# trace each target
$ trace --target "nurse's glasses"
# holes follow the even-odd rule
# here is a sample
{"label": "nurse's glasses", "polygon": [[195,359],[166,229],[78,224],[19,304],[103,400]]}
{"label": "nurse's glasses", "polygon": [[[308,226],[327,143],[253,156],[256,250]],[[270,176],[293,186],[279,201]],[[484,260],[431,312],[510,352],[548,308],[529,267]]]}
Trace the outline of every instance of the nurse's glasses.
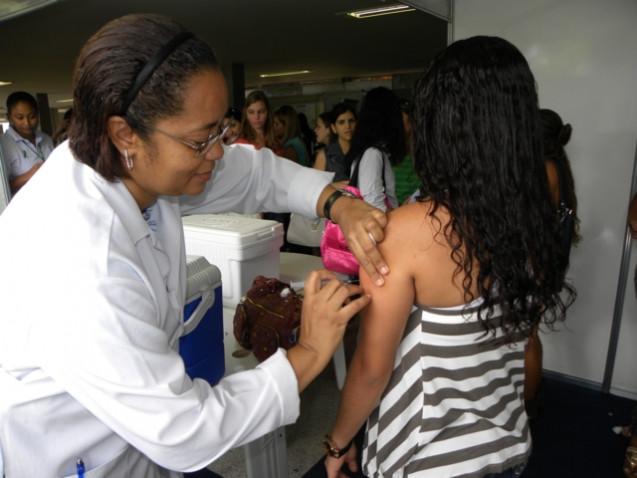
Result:
{"label": "nurse's glasses", "polygon": [[154,130],[186,146],[195,151],[196,156],[199,157],[205,156],[212,148],[215,144],[221,140],[223,140],[229,129],[229,125],[219,127],[216,132],[212,132],[204,142],[197,142],[178,137],[156,128]]}

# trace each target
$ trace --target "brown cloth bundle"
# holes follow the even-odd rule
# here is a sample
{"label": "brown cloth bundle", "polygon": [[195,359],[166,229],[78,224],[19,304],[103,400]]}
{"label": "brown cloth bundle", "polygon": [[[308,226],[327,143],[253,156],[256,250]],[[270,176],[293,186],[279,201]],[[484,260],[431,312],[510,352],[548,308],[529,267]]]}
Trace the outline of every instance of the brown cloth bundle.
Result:
{"label": "brown cloth bundle", "polygon": [[288,350],[297,342],[301,318],[302,299],[289,285],[275,278],[268,278],[261,276],[257,276],[252,285],[236,308],[233,326],[234,335],[239,344],[245,348],[252,350],[255,356],[259,361],[263,361],[276,352],[278,346]]}

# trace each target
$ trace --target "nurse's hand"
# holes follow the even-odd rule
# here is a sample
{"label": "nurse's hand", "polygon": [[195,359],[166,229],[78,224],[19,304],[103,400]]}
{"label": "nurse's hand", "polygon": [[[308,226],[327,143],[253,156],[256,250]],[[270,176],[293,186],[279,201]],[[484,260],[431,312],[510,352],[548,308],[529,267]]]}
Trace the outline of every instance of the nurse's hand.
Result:
{"label": "nurse's hand", "polygon": [[357,259],[359,263],[378,287],[384,284],[383,276],[389,274],[389,269],[377,246],[384,238],[384,229],[387,223],[387,218],[384,212],[368,204],[362,200],[343,196],[334,203],[331,209],[331,217],[341,228],[351,251]]}
{"label": "nurse's hand", "polygon": [[[331,359],[337,347],[342,340],[348,321],[370,302],[370,297],[364,294],[362,289],[358,286],[340,282],[333,273],[323,270],[311,272],[305,282],[300,335],[297,345],[290,349],[287,355],[297,377],[300,392],[322,371]],[[352,297],[362,294],[358,299]]]}

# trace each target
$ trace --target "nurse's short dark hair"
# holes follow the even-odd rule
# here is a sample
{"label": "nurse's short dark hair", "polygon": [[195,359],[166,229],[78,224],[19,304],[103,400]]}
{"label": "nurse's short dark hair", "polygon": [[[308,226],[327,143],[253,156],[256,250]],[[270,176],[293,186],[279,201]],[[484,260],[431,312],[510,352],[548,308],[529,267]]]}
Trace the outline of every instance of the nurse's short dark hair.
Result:
{"label": "nurse's short dark hair", "polygon": [[31,106],[36,113],[38,112],[38,105],[36,99],[30,94],[24,91],[17,91],[12,93],[7,97],[6,104],[7,114],[10,114],[15,105],[21,102],[25,103]]}
{"label": "nurse's short dark hair", "polygon": [[128,176],[120,154],[110,140],[107,128],[109,118],[113,116],[123,116],[134,131],[143,139],[147,139],[157,120],[181,113],[183,106],[183,93],[185,85],[191,76],[206,69],[217,69],[218,65],[212,49],[202,40],[194,36],[181,43],[154,71],[129,105],[126,105],[126,98],[139,73],[153,56],[174,37],[186,29],[170,18],[159,15],[145,14],[141,15],[127,15],[109,22],[93,35],[82,48],[75,66],[73,80],[73,115],[69,131],[70,146],[77,159],[91,167],[108,180]]}

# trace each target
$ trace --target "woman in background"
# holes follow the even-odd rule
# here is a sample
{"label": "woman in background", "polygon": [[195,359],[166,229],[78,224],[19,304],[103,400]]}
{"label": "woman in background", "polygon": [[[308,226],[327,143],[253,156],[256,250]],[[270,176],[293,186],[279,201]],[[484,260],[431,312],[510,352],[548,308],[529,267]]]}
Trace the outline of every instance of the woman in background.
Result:
{"label": "woman in background", "polygon": [[[575,192],[575,185],[570,163],[565,148],[571,138],[572,128],[570,124],[564,124],[559,114],[549,109],[541,109],[540,114],[545,165],[549,185],[550,199],[560,220],[562,255],[559,265],[560,272],[564,279],[569,265],[570,259],[571,246],[578,243],[581,239],[579,232],[579,225],[580,221],[577,215],[577,198]],[[539,403],[537,397],[541,382],[543,350],[538,330],[534,329],[530,337],[525,356],[525,396],[527,412],[531,418],[536,417],[539,411]]]}
{"label": "woman in background", "polygon": [[422,184],[422,198],[390,213],[386,236],[380,246],[393,270],[383,288],[375,288],[362,270],[360,277],[364,290],[372,295],[372,302],[363,313],[359,342],[347,374],[336,423],[327,438],[325,464],[330,478],[343,477],[341,466],[355,467],[356,448],[350,441],[369,416],[363,454],[363,472],[370,477],[519,477],[529,456],[531,438],[523,401],[524,373],[524,347],[529,333],[541,319],[548,325],[563,319],[573,291],[566,287],[563,300],[558,291],[561,275],[554,265],[560,259],[559,228],[554,209],[548,200],[548,184],[540,142],[540,124],[534,78],[523,55],[509,42],[496,37],[475,37],[455,42],[435,58],[416,87],[414,120],[415,166]]}
{"label": "woman in background", "polygon": [[319,114],[316,119],[314,133],[316,140],[316,145],[315,149],[317,153],[319,149],[326,147],[332,140],[332,134],[330,126],[331,124],[331,112],[327,111]]}
{"label": "woman in background", "polygon": [[415,194],[419,186],[419,180],[415,171],[413,162],[412,131],[412,122],[411,115],[412,105],[410,100],[404,99],[400,99],[400,105],[405,133],[405,140],[407,152],[403,159],[393,166],[396,185],[396,194],[398,202],[402,204],[409,200],[410,197]]}
{"label": "woman in background", "polygon": [[63,116],[62,121],[54,133],[52,139],[56,147],[58,145],[67,139],[68,135],[68,130],[73,112],[73,107],[66,110]]}
{"label": "woman in background", "polygon": [[357,118],[356,113],[352,106],[345,103],[340,103],[335,105],[330,114],[330,128],[333,135],[333,139],[323,150],[318,152],[314,167],[317,169],[336,173],[333,181],[338,182],[349,181],[349,172],[346,160],[346,156],[350,149],[352,137],[355,131]]}
{"label": "woman in background", "polygon": [[241,125],[242,115],[240,110],[231,106],[226,113],[224,119],[225,125],[228,126],[228,130],[224,139],[224,143],[228,145],[232,144],[238,140],[241,134]]}
{"label": "woman in background", "polygon": [[246,98],[241,127],[241,136],[236,142],[240,144],[251,144],[258,149],[266,146],[278,154],[281,152],[280,145],[275,138],[272,123],[271,110],[269,100],[263,91],[257,90],[250,93]]}
{"label": "woman in background", "polygon": [[565,208],[571,211],[572,219],[563,233],[563,243],[565,255],[564,272],[568,266],[568,260],[571,245],[576,245],[581,239],[579,228],[580,221],[577,215],[577,200],[574,179],[569,159],[566,153],[565,148],[571,138],[572,128],[570,124],[564,124],[559,114],[549,109],[541,109],[540,113],[545,163],[549,182],[551,197],[556,208]]}
{"label": "woman in background", "polygon": [[44,133],[38,131],[39,121],[38,105],[34,97],[26,92],[18,91],[10,94],[7,99],[6,104],[9,127],[7,131],[0,136],[0,147],[2,147],[6,166],[7,166],[11,191],[14,195],[37,171],[52,151],[54,147],[52,139]]}
{"label": "woman in background", "polygon": [[314,154],[315,150],[314,149],[315,142],[316,140],[314,132],[310,127],[307,117],[304,112],[299,112],[297,116],[298,116],[299,125],[300,133],[300,137],[303,142],[308,153],[311,158]]}
{"label": "woman in background", "polygon": [[275,138],[282,148],[282,156],[287,158],[304,166],[309,167],[309,154],[304,142],[301,137],[301,134],[297,112],[292,106],[284,105],[277,109],[274,114],[273,127]]}
{"label": "woman in background", "polygon": [[369,91],[363,98],[355,131],[352,138],[351,147],[345,158],[350,166],[350,185],[358,187],[364,200],[373,206],[384,211],[398,207],[398,202],[395,190],[395,177],[391,167],[405,157],[406,149],[404,125],[399,100],[391,90],[383,87],[378,87]]}

